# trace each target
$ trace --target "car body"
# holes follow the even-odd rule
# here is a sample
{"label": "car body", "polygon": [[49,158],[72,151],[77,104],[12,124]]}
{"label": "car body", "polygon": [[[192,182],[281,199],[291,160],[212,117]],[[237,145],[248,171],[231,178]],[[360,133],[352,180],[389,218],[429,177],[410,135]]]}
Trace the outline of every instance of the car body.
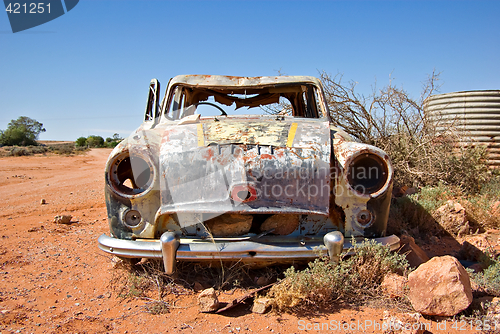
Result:
{"label": "car body", "polygon": [[393,171],[388,155],[378,148],[355,141],[340,129],[333,126],[321,83],[317,78],[302,76],[242,77],[198,75],[182,75],[171,78],[161,104],[159,82],[154,78],[150,84],[144,122],[111,152],[105,171],[105,192],[110,234],[99,236],[99,246],[103,251],[124,258],[163,258],[166,273],[172,273],[178,260],[201,262],[240,261],[256,265],[309,261],[322,254],[328,254],[334,262],[343,250],[349,249],[352,238],[372,238],[395,249],[400,245],[397,236],[385,236],[391,196]]}

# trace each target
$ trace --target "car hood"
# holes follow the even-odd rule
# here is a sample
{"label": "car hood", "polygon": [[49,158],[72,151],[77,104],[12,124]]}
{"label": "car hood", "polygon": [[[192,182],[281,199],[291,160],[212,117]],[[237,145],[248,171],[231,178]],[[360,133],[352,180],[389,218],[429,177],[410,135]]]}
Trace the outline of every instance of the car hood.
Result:
{"label": "car hood", "polygon": [[[243,119],[204,119],[192,124],[173,125],[163,132],[159,159],[161,198],[161,213],[170,213],[191,212],[220,214],[226,212],[269,213],[314,213],[328,216],[329,209],[331,142],[329,121],[319,119],[300,119],[287,117],[286,119],[265,118]],[[249,196],[234,196],[238,191],[247,189]]]}

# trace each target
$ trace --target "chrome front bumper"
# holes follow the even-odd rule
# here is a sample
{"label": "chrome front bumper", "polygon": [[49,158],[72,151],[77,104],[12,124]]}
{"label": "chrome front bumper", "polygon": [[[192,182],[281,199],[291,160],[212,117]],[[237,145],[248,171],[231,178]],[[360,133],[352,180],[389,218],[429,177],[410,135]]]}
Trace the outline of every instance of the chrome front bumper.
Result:
{"label": "chrome front bumper", "polygon": [[[107,253],[126,258],[154,258],[163,259],[167,274],[173,273],[176,261],[225,261],[229,260],[255,263],[264,262],[285,262],[302,261],[316,258],[320,255],[328,255],[330,250],[341,248],[331,244],[337,242],[343,242],[343,251],[345,252],[352,248],[351,239],[328,238],[310,237],[297,238],[273,237],[263,237],[258,239],[246,238],[220,238],[210,239],[172,238],[171,232],[167,232],[159,239],[145,239],[131,240],[117,239],[103,234],[98,238],[99,248]],[[400,239],[394,235],[385,237],[372,239],[379,243],[390,246],[390,250],[398,250]],[[330,254],[333,261],[337,259],[339,254]],[[362,243],[363,238],[355,240]],[[337,232],[330,232],[327,236],[332,234]]]}

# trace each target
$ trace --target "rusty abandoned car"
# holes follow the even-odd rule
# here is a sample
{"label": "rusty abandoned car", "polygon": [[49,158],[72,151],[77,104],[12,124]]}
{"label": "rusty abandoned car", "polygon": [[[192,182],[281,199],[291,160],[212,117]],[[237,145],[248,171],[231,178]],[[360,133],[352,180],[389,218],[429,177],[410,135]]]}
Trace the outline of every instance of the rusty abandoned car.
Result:
{"label": "rusty abandoned car", "polygon": [[335,262],[342,251],[350,248],[352,238],[371,238],[394,249],[399,247],[399,237],[385,235],[391,197],[393,169],[386,153],[375,147],[357,142],[332,124],[320,81],[316,78],[303,76],[241,77],[196,75],[184,75],[171,78],[161,103],[159,81],[152,79],[143,124],[111,152],[105,171],[105,193],[110,233],[101,235],[98,239],[100,250],[127,259],[162,258],[167,274],[174,273],[176,261],[239,261],[256,265],[314,260],[319,254],[328,255]]}

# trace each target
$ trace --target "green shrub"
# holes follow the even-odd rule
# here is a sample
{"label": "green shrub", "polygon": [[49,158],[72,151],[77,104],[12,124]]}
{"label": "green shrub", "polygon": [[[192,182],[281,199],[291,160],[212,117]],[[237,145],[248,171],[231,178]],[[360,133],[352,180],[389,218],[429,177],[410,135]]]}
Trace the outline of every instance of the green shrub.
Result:
{"label": "green shrub", "polygon": [[441,182],[434,186],[428,186],[421,188],[419,192],[415,194],[409,196],[411,200],[417,203],[430,213],[445,204],[448,200],[456,197],[461,194],[460,190],[446,185]]}
{"label": "green shrub", "polygon": [[500,297],[500,262],[492,261],[492,264],[487,267],[483,272],[479,273],[469,273],[472,280],[482,289],[487,293],[494,296]]}
{"label": "green shrub", "polygon": [[87,146],[87,139],[84,137],[80,137],[76,139],[75,145],[78,147],[83,147]]}
{"label": "green shrub", "polygon": [[307,307],[308,305],[327,306],[338,300],[354,302],[377,295],[380,284],[387,273],[394,273],[407,274],[409,266],[404,255],[390,252],[389,247],[378,244],[373,240],[355,243],[353,238],[353,248],[354,254],[350,256],[342,256],[338,265],[330,263],[329,258],[319,258],[309,264],[309,268],[298,272],[293,266],[285,272],[285,278],[276,285],[272,287],[268,295],[273,301],[273,305],[280,311]]}
{"label": "green shrub", "polygon": [[91,135],[92,136],[88,136],[86,142],[87,140],[87,146],[93,148],[105,147],[104,146],[104,140],[101,136]]}

